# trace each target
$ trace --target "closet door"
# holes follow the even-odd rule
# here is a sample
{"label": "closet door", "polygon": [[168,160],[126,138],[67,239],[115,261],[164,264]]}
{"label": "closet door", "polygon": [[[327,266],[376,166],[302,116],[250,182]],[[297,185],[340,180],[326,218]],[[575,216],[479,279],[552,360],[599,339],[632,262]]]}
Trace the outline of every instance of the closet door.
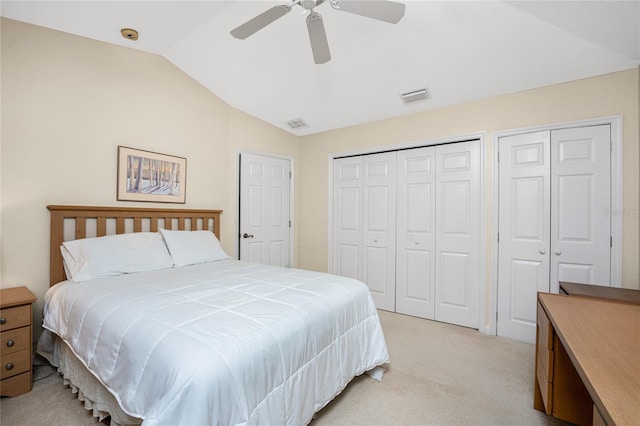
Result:
{"label": "closet door", "polygon": [[436,259],[435,320],[478,329],[479,313],[480,256],[480,157],[479,142],[468,142],[436,146],[436,231]]}
{"label": "closet door", "polygon": [[610,280],[610,139],[610,125],[603,125],[578,128],[557,130],[551,133],[552,160],[551,195],[551,292],[555,293],[559,292],[559,281],[565,281],[610,286]]}
{"label": "closet door", "polygon": [[396,275],[396,311],[402,313],[429,319],[435,319],[435,188],[435,146],[401,151],[397,152],[397,252]]}
{"label": "closet door", "polygon": [[396,200],[396,152],[375,154],[362,156],[363,174],[363,207],[361,280],[367,284],[377,308],[391,311],[395,311],[395,292]]}
{"label": "closet door", "polygon": [[558,293],[560,280],[591,284],[610,285],[610,160],[610,125],[602,125],[531,133],[500,138],[499,191],[499,254],[497,335],[534,343],[536,330],[536,291]]}
{"label": "closet door", "polygon": [[549,292],[550,249],[550,131],[543,131],[500,138],[499,185],[499,231],[498,316],[497,323],[498,335],[533,342],[535,337],[536,317],[536,297],[538,291]]}
{"label": "closet door", "polygon": [[363,170],[362,157],[348,157],[334,160],[333,167],[334,176],[333,189],[333,227],[334,231],[333,258],[333,273],[339,275],[361,280],[362,245],[362,223],[363,219],[362,210],[363,199],[362,194],[362,176]]}

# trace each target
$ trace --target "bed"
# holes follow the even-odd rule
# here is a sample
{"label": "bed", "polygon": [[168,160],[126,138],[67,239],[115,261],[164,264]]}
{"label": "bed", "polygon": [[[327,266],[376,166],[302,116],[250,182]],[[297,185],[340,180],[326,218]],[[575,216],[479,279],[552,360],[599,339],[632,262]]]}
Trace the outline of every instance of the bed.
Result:
{"label": "bed", "polygon": [[[379,319],[366,286],[361,282],[328,274],[249,263],[229,258],[219,247],[220,211],[207,210],[48,206],[51,213],[51,286],[45,297],[43,324],[45,330],[38,343],[38,352],[54,364],[88,409],[101,419],[110,415],[112,424],[176,425],[251,424],[288,425],[308,424],[315,414],[343,390],[355,376],[366,373],[380,381],[389,358]],[[123,261],[115,273],[93,258],[108,252],[106,264]],[[162,241],[172,263],[169,267],[158,242]],[[139,270],[141,264],[147,265],[154,262],[154,268]],[[82,257],[73,251],[82,246]],[[202,252],[214,254],[200,259]]]}

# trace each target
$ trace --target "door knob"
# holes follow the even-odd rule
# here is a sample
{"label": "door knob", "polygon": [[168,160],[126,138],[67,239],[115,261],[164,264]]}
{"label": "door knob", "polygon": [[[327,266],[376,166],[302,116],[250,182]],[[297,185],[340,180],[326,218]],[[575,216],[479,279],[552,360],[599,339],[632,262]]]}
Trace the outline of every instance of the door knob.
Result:
{"label": "door knob", "polygon": [[562,252],[558,250],[553,252],[555,253],[554,254],[559,256],[560,254],[561,256]]}
{"label": "door knob", "polygon": [[542,256],[543,255],[547,252],[543,249],[540,249],[539,252]]}
{"label": "door knob", "polygon": [[241,236],[244,238],[254,238],[254,236],[250,234],[246,233],[245,233]]}

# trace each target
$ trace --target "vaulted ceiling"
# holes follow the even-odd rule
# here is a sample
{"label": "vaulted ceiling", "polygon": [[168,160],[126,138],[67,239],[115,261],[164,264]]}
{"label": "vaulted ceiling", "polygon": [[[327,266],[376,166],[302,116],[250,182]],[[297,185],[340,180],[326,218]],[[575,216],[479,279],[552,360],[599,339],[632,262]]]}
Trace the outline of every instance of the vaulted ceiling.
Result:
{"label": "vaulted ceiling", "polygon": [[[319,66],[313,62],[303,8],[297,5],[286,15],[244,40],[232,38],[230,30],[277,4],[289,4],[290,0],[228,1],[4,1],[0,2],[0,16],[161,55],[234,107],[297,135],[304,135],[504,94],[632,68],[640,65],[640,1],[406,1],[405,16],[395,25],[333,9],[327,0],[314,9],[323,16],[332,60]],[[405,104],[399,94],[428,88],[429,99]],[[141,34],[137,42],[121,38],[120,28],[134,28]],[[308,126],[292,130],[286,123],[301,118]]]}

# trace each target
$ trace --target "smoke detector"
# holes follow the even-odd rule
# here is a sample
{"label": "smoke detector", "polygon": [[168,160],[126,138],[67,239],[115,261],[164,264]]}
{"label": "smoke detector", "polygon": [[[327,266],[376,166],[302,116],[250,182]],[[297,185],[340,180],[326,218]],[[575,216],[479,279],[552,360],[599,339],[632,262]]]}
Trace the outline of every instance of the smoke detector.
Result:
{"label": "smoke detector", "polygon": [[121,28],[121,34],[124,38],[135,41],[138,40],[138,33],[139,32],[134,29],[127,28],[123,28],[122,30]]}

